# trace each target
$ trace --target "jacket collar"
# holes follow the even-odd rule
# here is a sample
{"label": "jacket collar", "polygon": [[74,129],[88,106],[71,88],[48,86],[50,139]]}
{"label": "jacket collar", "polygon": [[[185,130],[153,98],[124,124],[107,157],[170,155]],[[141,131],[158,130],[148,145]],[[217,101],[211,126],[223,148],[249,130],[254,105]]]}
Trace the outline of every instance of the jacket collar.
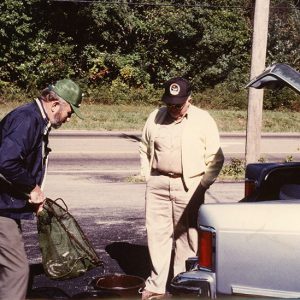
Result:
{"label": "jacket collar", "polygon": [[35,100],[35,101],[39,109],[44,120],[46,125],[44,131],[44,135],[45,135],[49,132],[51,128],[51,124],[47,116],[43,106],[40,100],[38,98],[36,99]]}

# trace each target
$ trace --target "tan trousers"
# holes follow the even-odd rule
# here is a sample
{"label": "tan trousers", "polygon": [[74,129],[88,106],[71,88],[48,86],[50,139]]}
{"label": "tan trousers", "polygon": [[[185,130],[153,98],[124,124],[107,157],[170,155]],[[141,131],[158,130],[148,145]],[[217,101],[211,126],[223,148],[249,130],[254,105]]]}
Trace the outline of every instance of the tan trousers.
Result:
{"label": "tan trousers", "polygon": [[151,175],[147,182],[146,193],[146,225],[148,246],[152,264],[152,269],[150,277],[146,281],[146,290],[158,293],[165,293],[170,267],[172,250],[174,246],[175,253],[173,270],[174,276],[181,272],[185,271],[185,260],[189,257],[196,256],[198,248],[198,235],[196,227],[196,223],[199,205],[203,203],[205,190],[199,189],[200,177],[196,178],[194,183],[190,189],[186,191],[181,178],[172,178],[162,175]]}
{"label": "tan trousers", "polygon": [[29,273],[29,266],[27,257],[25,251],[22,236],[19,228],[16,222],[10,218],[0,217],[0,300],[23,300],[26,296]]}

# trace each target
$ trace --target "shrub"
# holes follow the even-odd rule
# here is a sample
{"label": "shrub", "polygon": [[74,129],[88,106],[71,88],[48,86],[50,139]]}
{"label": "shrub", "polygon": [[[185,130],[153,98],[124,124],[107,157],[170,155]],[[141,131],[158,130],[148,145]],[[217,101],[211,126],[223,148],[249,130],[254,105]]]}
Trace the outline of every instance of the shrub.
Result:
{"label": "shrub", "polygon": [[225,164],[222,169],[220,175],[222,177],[234,179],[240,179],[245,177],[245,163],[243,160],[235,158],[232,158],[230,162],[231,163],[225,163]]}

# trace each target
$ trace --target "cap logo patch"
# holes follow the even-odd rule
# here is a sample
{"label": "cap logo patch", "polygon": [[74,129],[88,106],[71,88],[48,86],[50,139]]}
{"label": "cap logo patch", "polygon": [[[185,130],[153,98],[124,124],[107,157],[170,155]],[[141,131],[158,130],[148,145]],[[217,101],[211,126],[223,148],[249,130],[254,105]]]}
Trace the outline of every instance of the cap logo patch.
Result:
{"label": "cap logo patch", "polygon": [[180,90],[180,86],[178,84],[174,83],[172,85],[171,83],[169,90],[170,90],[170,94],[174,96],[177,96],[179,94]]}

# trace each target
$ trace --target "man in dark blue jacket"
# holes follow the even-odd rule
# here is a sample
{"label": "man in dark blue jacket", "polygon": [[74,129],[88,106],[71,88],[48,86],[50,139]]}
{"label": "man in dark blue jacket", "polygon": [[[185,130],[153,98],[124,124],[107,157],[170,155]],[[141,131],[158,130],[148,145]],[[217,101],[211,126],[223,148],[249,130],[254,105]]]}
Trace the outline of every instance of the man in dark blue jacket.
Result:
{"label": "man in dark blue jacket", "polygon": [[25,299],[29,274],[29,266],[22,239],[20,228],[20,219],[33,219],[34,213],[42,209],[45,196],[43,192],[44,180],[47,168],[48,154],[50,150],[48,146],[48,137],[51,127],[58,128],[64,123],[69,121],[73,112],[80,117],[78,110],[82,99],[82,93],[78,85],[69,79],[63,79],[43,90],[40,97],[32,102],[17,108],[4,117],[0,123],[0,299],[11,299],[16,300]]}

